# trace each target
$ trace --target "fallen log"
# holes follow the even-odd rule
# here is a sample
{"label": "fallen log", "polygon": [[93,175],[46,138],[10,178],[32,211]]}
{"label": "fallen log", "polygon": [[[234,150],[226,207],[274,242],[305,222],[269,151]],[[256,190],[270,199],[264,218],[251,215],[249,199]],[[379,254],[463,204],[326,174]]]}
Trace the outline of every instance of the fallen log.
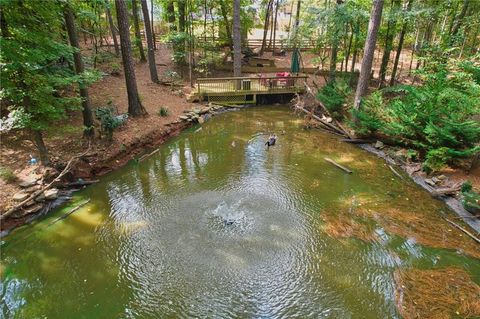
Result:
{"label": "fallen log", "polygon": [[349,169],[336,162],[329,158],[324,158],[326,161],[341,169],[346,172],[350,174],[353,172]]}
{"label": "fallen log", "polygon": [[330,123],[329,123],[311,112],[300,106],[295,106],[296,109],[300,110],[309,115],[316,120],[322,124],[326,127],[341,135],[341,136],[348,137],[348,135],[343,131]]}
{"label": "fallen log", "polygon": [[473,239],[478,243],[480,243],[480,239],[470,232],[456,223],[446,218],[444,219],[455,227],[463,232]]}
{"label": "fallen log", "polygon": [[28,198],[11,208],[0,216],[0,221],[3,220],[25,205],[25,204],[34,199],[45,191],[49,189],[57,182],[66,174],[70,171],[73,161],[86,155],[90,150],[90,142],[87,150],[83,153],[78,155],[71,158],[63,170],[54,180],[44,187],[32,193]]}
{"label": "fallen log", "polygon": [[363,139],[351,138],[353,139],[347,138],[341,139],[342,143],[343,142],[354,144],[364,144],[372,142],[371,140]]}
{"label": "fallen log", "polygon": [[85,205],[90,202],[90,199],[88,199],[75,207],[63,215],[57,218],[47,225],[47,227],[48,227],[58,222],[59,221],[64,219],[79,209]]}

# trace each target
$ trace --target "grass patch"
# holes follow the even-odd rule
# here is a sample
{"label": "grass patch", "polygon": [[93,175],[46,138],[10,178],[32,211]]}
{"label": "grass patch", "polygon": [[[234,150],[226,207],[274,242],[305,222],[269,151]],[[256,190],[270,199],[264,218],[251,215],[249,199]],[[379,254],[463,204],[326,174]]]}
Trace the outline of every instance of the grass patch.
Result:
{"label": "grass patch", "polygon": [[17,179],[17,177],[11,169],[4,167],[0,167],[0,178],[6,182],[7,183],[12,183],[16,181]]}
{"label": "grass patch", "polygon": [[167,107],[161,106],[159,110],[158,115],[162,117],[167,117],[169,114],[169,109]]}

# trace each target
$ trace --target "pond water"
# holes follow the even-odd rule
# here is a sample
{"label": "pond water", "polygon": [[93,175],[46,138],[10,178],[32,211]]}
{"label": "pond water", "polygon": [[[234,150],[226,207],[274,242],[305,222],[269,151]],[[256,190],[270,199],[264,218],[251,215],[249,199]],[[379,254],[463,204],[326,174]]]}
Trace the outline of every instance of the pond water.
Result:
{"label": "pond water", "polygon": [[[401,318],[396,308],[394,270],[412,267],[428,269],[456,266],[468,272],[476,283],[480,283],[480,265],[472,241],[451,228],[443,222],[442,214],[450,214],[445,206],[414,185],[395,176],[382,160],[319,130],[303,130],[303,119],[293,116],[289,108],[276,106],[244,109],[219,115],[201,126],[190,129],[160,147],[159,152],[141,163],[133,163],[101,179],[99,183],[75,194],[73,202],[56,210],[39,222],[17,230],[2,240],[1,279],[1,318],[127,318],[192,317],[239,318]],[[353,170],[353,174],[347,174],[326,161],[323,157],[330,157]],[[279,137],[276,145],[267,150],[264,144],[271,130]],[[57,219],[88,198],[90,202],[64,219]],[[430,245],[424,235],[430,232],[442,237]],[[403,217],[421,216],[411,222]]]}

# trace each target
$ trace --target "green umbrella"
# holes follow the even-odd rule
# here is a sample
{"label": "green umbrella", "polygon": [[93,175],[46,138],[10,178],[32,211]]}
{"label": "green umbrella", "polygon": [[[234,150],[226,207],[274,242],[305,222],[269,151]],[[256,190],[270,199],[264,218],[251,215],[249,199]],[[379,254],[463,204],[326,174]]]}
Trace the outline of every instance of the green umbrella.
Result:
{"label": "green umbrella", "polygon": [[300,71],[300,54],[298,48],[295,48],[293,51],[292,55],[291,66],[291,73],[299,73]]}

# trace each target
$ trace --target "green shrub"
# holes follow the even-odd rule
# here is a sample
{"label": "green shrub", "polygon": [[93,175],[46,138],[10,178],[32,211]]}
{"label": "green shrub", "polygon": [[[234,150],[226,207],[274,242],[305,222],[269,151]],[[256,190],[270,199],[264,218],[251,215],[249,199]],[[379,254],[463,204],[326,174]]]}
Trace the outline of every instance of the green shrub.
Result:
{"label": "green shrub", "polygon": [[12,183],[16,181],[17,179],[17,177],[11,169],[4,167],[0,167],[0,178],[6,182],[7,183]]}
{"label": "green shrub", "polygon": [[112,106],[108,106],[103,108],[98,108],[94,111],[97,118],[101,124],[101,131],[106,134],[107,140],[112,140],[113,135],[113,131],[120,126],[126,121],[127,115],[125,114],[119,115],[115,115],[115,108]]}
{"label": "green shrub", "polygon": [[160,106],[159,114],[158,112],[159,116],[163,117],[167,117],[169,114],[169,109],[166,107],[162,106],[161,108]]}
{"label": "green shrub", "polygon": [[463,193],[472,191],[473,187],[470,181],[468,181],[464,182],[461,186],[461,192]]}
{"label": "green shrub", "polygon": [[363,100],[361,110],[353,113],[360,120],[356,128],[360,133],[368,133],[377,132],[397,140],[399,144],[420,150],[425,160],[424,167],[425,171],[435,171],[458,158],[471,156],[480,150],[480,123],[473,119],[480,114],[480,87],[473,79],[472,75],[463,71],[456,66],[435,63],[434,68],[426,70],[421,74],[422,86],[399,86],[388,90],[398,95],[386,103],[383,99],[381,91],[375,92]]}
{"label": "green shrub", "polygon": [[351,90],[346,82],[342,80],[337,80],[337,81],[329,83],[322,87],[318,92],[317,96],[319,100],[323,103],[332,116],[338,119],[342,117],[342,110],[347,98],[350,94]]}

